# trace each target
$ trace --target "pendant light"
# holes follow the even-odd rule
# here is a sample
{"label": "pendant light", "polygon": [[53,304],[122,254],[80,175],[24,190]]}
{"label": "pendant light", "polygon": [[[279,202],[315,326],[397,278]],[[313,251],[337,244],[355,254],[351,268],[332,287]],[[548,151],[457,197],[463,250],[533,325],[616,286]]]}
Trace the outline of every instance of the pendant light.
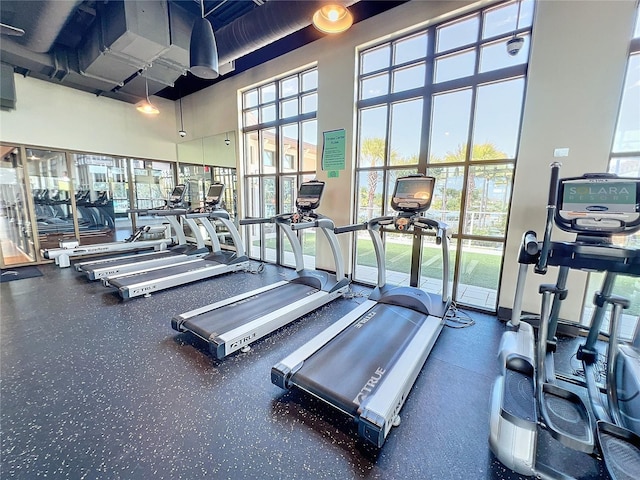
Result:
{"label": "pendant light", "polygon": [[315,28],[325,33],[333,34],[343,32],[350,28],[353,23],[353,16],[345,6],[337,3],[328,3],[319,8],[313,15],[313,24]]}
{"label": "pendant light", "polygon": [[140,101],[136,105],[137,110],[148,115],[156,115],[160,113],[158,108],[150,102],[149,98],[148,89],[148,80],[145,74],[145,100]]}
{"label": "pendant light", "polygon": [[190,44],[190,72],[196,76],[205,79],[216,79],[219,75],[217,47],[211,24],[205,17],[204,6],[204,0],[201,0],[201,17],[195,21],[191,35]]}
{"label": "pendant light", "polygon": [[[506,45],[507,51],[510,56],[516,56],[522,48],[524,44],[525,40],[524,38],[520,37],[514,32],[513,37],[507,41]],[[519,26],[520,13],[521,9],[521,4],[522,0],[518,0],[517,20],[516,27],[516,31],[518,30]]]}
{"label": "pendant light", "polygon": [[187,133],[184,129],[183,118],[182,104],[182,100],[180,97],[179,101],[180,117],[180,122],[181,128],[178,133],[179,133],[180,137],[186,137]]}

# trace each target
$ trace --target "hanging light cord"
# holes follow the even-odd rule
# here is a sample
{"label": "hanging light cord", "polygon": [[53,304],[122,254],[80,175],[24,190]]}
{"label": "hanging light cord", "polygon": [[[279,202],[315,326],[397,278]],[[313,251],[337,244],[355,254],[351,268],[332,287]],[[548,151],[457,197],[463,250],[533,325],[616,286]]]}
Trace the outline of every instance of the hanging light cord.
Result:
{"label": "hanging light cord", "polygon": [[181,131],[184,131],[183,119],[182,102],[181,97],[179,100],[180,113],[181,127]]}
{"label": "hanging light cord", "polygon": [[[146,74],[144,75],[145,79],[145,87],[146,99],[148,103],[150,103],[148,91],[148,79],[146,75]],[[144,72],[146,72],[146,66],[143,71]]]}
{"label": "hanging light cord", "polygon": [[515,31],[513,36],[515,38],[517,34],[516,33],[519,28],[519,23],[521,8],[522,0],[518,0],[518,6],[516,24],[516,31]]}

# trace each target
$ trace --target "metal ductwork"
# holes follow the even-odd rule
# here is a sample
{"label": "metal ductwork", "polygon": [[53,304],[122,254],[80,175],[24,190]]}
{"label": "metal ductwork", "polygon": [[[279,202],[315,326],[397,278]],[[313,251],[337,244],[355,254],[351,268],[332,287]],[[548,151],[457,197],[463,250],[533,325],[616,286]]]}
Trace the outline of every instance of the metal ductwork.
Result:
{"label": "metal ductwork", "polygon": [[0,7],[3,23],[22,28],[25,32],[24,36],[17,38],[15,41],[29,50],[38,53],[45,53],[50,51],[60,32],[81,3],[81,0],[52,1],[34,0],[1,0]]}
{"label": "metal ductwork", "polygon": [[[314,13],[319,7],[328,2],[319,0],[298,1],[286,0],[269,0],[260,8],[255,9],[231,23],[214,32],[218,49],[219,63],[226,63],[237,59],[310,25]],[[354,4],[357,0],[335,2],[347,6]]]}
{"label": "metal ductwork", "polygon": [[[82,90],[133,103],[144,97],[146,77],[151,95],[172,84],[188,70],[190,35],[195,16],[176,3],[163,0],[114,0],[94,2],[73,1],[19,1],[1,0],[2,21],[24,29],[26,33],[23,38],[3,37],[0,45],[1,61],[16,66],[21,73]],[[263,5],[254,9],[214,32],[218,47],[219,63],[223,74],[231,70],[229,63],[310,25],[315,11],[325,2],[318,0],[301,1],[281,0],[269,0]],[[93,20],[83,38],[77,40],[78,47],[60,47],[60,33],[78,8]],[[338,1],[347,7],[356,1]]]}

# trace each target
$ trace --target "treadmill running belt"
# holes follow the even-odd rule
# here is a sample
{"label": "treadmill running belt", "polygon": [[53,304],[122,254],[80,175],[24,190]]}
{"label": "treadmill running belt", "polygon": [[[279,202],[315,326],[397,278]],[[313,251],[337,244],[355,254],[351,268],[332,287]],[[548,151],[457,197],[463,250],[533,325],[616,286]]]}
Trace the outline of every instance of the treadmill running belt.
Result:
{"label": "treadmill running belt", "polygon": [[171,276],[183,274],[207,267],[213,267],[221,264],[217,262],[198,259],[197,261],[181,264],[137,274],[127,275],[109,280],[110,285],[118,288],[125,287],[129,287],[144,282],[161,280]]}
{"label": "treadmill running belt", "polygon": [[109,258],[102,258],[92,264],[89,264],[81,268],[83,272],[92,272],[98,269],[105,268],[111,268],[134,263],[161,258],[167,258],[178,255],[178,254],[170,250],[165,250],[152,253],[147,252],[132,254],[129,252],[124,252],[128,255]]}
{"label": "treadmill running belt", "polygon": [[[369,390],[374,390],[377,383],[385,377],[383,371],[388,371],[393,365],[415,333],[428,317],[423,314],[404,307],[378,303],[304,362],[301,368],[292,376],[292,382],[299,387],[324,400],[351,415],[356,416],[359,405],[366,397]],[[367,383],[371,380],[373,386],[367,389]]]}
{"label": "treadmill running belt", "polygon": [[187,320],[183,323],[183,327],[201,337],[208,340],[212,334],[220,335],[237,327],[248,323],[262,316],[275,311],[307,296],[315,293],[319,290],[305,284],[293,283],[287,283],[278,287],[201,314]]}

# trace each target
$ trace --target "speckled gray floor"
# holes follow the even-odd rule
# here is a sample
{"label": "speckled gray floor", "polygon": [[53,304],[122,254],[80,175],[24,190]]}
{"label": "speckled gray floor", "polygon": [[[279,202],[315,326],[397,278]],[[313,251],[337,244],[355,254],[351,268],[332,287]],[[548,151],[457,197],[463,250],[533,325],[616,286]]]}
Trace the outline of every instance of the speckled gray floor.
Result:
{"label": "speckled gray floor", "polygon": [[376,452],[359,441],[349,421],[320,403],[295,392],[285,392],[269,382],[271,366],[357,305],[361,298],[339,300],[255,343],[250,351],[219,361],[209,355],[206,345],[187,334],[179,334],[170,328],[171,316],[281,279],[285,270],[269,265],[261,275],[237,273],[124,302],[98,282],[91,283],[72,269],[61,270],[51,264],[40,267],[45,276],[1,284],[0,387],[1,478],[138,479],[314,479],[319,478],[444,479],[519,478],[503,468],[488,452],[488,395],[497,371],[496,353],[503,326],[493,317],[472,313],[477,325],[463,330],[444,329],[402,411],[402,424],[391,432],[382,450]]}

